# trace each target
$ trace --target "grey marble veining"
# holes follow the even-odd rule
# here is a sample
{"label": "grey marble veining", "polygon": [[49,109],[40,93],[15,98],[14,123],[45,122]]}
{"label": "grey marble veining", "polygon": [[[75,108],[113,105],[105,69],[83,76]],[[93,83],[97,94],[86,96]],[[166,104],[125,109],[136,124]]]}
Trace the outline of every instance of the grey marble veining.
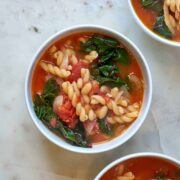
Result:
{"label": "grey marble veining", "polygon": [[[0,179],[25,180],[37,180],[41,179],[48,180],[57,180],[62,179],[66,180],[77,179],[91,179],[106,165],[110,162],[124,155],[135,152],[150,151],[165,153],[174,157],[180,160],[180,65],[180,49],[161,44],[152,39],[143,32],[134,21],[129,10],[128,5],[126,0],[40,0],[0,0],[0,105]],[[131,39],[140,49],[146,58],[151,70],[153,79],[153,98],[151,108],[146,120],[138,132],[125,144],[109,152],[93,155],[81,155],[64,150],[49,142],[38,130],[33,123],[27,111],[24,98],[24,81],[27,68],[33,55],[39,46],[51,35],[61,29],[76,24],[85,24],[88,23],[103,25],[114,29],[122,33]]]}

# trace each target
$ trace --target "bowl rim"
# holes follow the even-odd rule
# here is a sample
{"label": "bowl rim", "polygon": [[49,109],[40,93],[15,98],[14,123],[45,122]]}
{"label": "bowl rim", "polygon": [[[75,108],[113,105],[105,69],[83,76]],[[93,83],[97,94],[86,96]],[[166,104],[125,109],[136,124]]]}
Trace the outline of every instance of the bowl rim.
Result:
{"label": "bowl rim", "polygon": [[143,23],[137,14],[132,4],[132,0],[128,0],[129,7],[131,12],[133,16],[133,17],[137,23],[143,30],[145,33],[149,35],[156,40],[164,44],[176,47],[180,47],[180,42],[178,42],[171,40],[165,39],[167,38],[162,37],[151,30]]}
{"label": "bowl rim", "polygon": [[[104,26],[88,24],[82,24],[84,25],[79,25],[71,26],[62,30],[59,31],[51,36],[38,48],[30,62],[26,76],[25,81],[25,99],[28,110],[31,117],[31,118],[36,126],[45,137],[52,142],[58,146],[62,148],[73,152],[86,154],[90,154],[99,153],[111,150],[121,145],[129,140],[139,129],[143,123],[149,111],[151,103],[152,97],[152,80],[150,70],[145,58],[141,52],[135,44],[130,40],[122,34],[116,31]],[[78,30],[82,31],[83,29],[87,29],[87,28],[100,30],[104,32],[106,35],[106,31],[120,37],[121,38],[128,44],[133,48],[140,57],[142,62],[141,62],[144,66],[144,70],[147,74],[147,89],[146,91],[148,92],[146,105],[141,119],[142,119],[137,125],[131,133],[127,134],[126,138],[119,143],[117,143],[112,146],[107,146],[100,149],[99,150],[91,148],[84,148],[71,145],[68,147],[69,143],[68,142],[64,143],[67,145],[64,145],[50,136],[48,132],[47,134],[44,129],[40,126],[38,122],[39,120],[35,114],[30,101],[32,101],[31,98],[29,90],[31,72],[38,59],[37,57],[41,54],[43,49],[44,49],[54,41],[62,34],[66,33],[73,30]]]}
{"label": "bowl rim", "polygon": [[134,158],[143,157],[153,157],[167,160],[178,165],[180,165],[180,161],[179,161],[176,159],[168,155],[160,153],[154,152],[141,152],[139,153],[135,153],[127,155],[117,159],[114,161],[105,166],[96,176],[94,180],[98,180],[107,172],[113,167],[118,164],[130,159]]}

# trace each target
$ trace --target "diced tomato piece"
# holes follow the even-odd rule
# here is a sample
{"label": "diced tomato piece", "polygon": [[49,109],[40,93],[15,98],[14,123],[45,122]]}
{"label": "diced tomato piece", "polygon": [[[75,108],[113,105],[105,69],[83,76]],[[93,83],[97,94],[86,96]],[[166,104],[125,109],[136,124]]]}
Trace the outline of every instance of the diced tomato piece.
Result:
{"label": "diced tomato piece", "polygon": [[93,82],[92,80],[92,88],[90,94],[98,94],[100,91],[100,87],[98,82],[94,80]]}
{"label": "diced tomato piece", "polygon": [[81,77],[81,69],[84,68],[88,68],[88,64],[82,61],[79,61],[79,62],[72,66],[72,70],[71,74],[68,78],[67,80],[71,82],[76,81],[77,81],[77,79]]}
{"label": "diced tomato piece", "polygon": [[107,103],[112,99],[108,96],[105,95],[103,96],[106,102]]}
{"label": "diced tomato piece", "polygon": [[56,118],[52,118],[50,121],[50,125],[54,128],[56,127],[57,123],[57,122]]}
{"label": "diced tomato piece", "polygon": [[83,123],[84,125],[84,127],[86,131],[87,136],[93,135],[99,133],[99,126],[97,122],[97,120],[93,120],[93,121],[88,120]]}
{"label": "diced tomato piece", "polygon": [[77,96],[77,103],[81,101],[81,96]]}
{"label": "diced tomato piece", "polygon": [[63,93],[61,94],[63,97],[63,102],[60,106],[56,105],[58,106],[54,106],[54,111],[61,119],[63,121],[67,124],[69,128],[74,128],[76,125],[78,121],[76,116],[75,109],[72,105],[70,100],[69,100],[68,96]]}

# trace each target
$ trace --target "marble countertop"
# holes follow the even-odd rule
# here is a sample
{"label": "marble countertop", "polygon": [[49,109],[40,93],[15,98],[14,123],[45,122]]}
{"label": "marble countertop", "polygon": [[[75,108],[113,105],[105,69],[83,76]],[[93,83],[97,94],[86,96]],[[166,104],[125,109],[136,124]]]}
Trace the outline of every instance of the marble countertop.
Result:
{"label": "marble countertop", "polygon": [[[130,153],[148,151],[159,152],[170,155],[180,160],[180,60],[180,53],[179,49],[162,44],[152,39],[141,30],[132,17],[128,7],[127,0],[50,0],[31,0],[27,1],[23,0],[0,0],[0,105],[0,118],[1,122],[0,129],[0,179],[5,180],[52,180],[93,179],[96,174],[106,165],[116,159]],[[74,25],[89,23],[107,26],[116,30],[122,33],[131,39],[140,49],[144,54],[150,67],[152,73],[153,83],[153,96],[151,108],[146,120],[138,132],[125,144],[111,151],[99,154],[89,155],[84,155],[70,152],[60,148],[50,142],[41,134],[32,121],[26,107],[24,96],[24,82],[27,69],[32,57],[39,46],[51,35],[61,29]]]}

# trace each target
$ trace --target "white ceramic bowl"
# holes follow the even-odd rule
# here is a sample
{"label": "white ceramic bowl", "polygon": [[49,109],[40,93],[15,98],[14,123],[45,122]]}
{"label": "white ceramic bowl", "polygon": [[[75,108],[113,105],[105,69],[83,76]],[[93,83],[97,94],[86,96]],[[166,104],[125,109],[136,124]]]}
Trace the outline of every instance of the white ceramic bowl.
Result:
{"label": "white ceramic bowl", "polygon": [[132,4],[131,0],[128,0],[129,5],[130,9],[130,10],[132,13],[132,15],[139,26],[149,35],[156,40],[162,43],[173,46],[178,47],[180,47],[180,42],[177,42],[170,40],[167,39],[162,37],[155,33],[147,27],[146,26],[141,20],[137,14]]}
{"label": "white ceramic bowl", "polygon": [[[72,151],[82,153],[98,153],[110,150],[124,143],[135,134],[140,127],[144,121],[149,109],[151,101],[152,95],[152,88],[151,75],[146,61],[144,57],[134,43],[133,43],[123,35],[115,31],[105,27],[92,25],[79,25],[81,26],[76,26],[68,28],[59,32],[52,36],[46,41],[45,41],[37,51],[33,58],[28,70],[25,82],[25,97],[27,106],[32,119],[42,134],[46,137],[52,142],[62,148]],[[77,33],[78,32],[97,32],[105,34],[114,38],[118,40],[126,46],[136,57],[141,68],[143,74],[145,85],[145,89],[143,101],[141,111],[138,118],[135,121],[128,129],[128,130],[121,135],[114,139],[107,142],[102,143],[95,145],[91,148],[85,148],[73,146],[62,139],[49,130],[37,117],[33,109],[33,105],[31,91],[31,82],[34,68],[37,62],[38,58],[44,49],[45,49],[58,39],[69,35],[73,33]]]}
{"label": "white ceramic bowl", "polygon": [[141,153],[137,153],[128,155],[116,160],[108,165],[102,170],[101,171],[95,178],[95,180],[98,180],[107,172],[113,167],[129,159],[140,157],[154,157],[162,159],[167,160],[170,162],[180,166],[180,161],[176,160],[176,159],[166,155],[158,153],[147,152],[143,152]]}

